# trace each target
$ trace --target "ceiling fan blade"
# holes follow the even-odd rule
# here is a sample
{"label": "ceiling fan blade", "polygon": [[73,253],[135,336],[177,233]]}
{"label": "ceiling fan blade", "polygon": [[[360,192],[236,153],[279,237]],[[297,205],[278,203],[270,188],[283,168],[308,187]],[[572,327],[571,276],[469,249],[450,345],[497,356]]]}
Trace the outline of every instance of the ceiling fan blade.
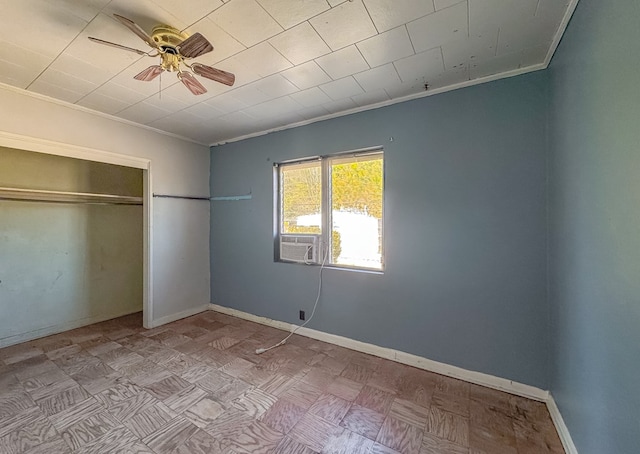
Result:
{"label": "ceiling fan blade", "polygon": [[134,79],[142,81],[151,81],[163,72],[162,66],[158,65],[152,65],[141,72],[134,77]]}
{"label": "ceiling fan blade", "polygon": [[147,55],[147,53],[143,51],[133,48],[107,41],[97,38],[92,37],[88,37],[89,40],[105,45],[136,53],[140,55]]}
{"label": "ceiling fan blade", "polygon": [[194,58],[209,52],[213,50],[213,46],[211,44],[204,36],[199,33],[195,33],[183,41],[178,47],[180,54],[185,58]]}
{"label": "ceiling fan blade", "polygon": [[201,76],[221,83],[229,86],[233,86],[235,79],[235,75],[231,73],[208,66],[203,64],[197,63],[193,63],[191,66],[192,70],[197,74]]}
{"label": "ceiling fan blade", "polygon": [[181,82],[195,95],[199,95],[203,94],[207,92],[206,88],[189,72],[182,72],[178,73],[178,77]]}
{"label": "ceiling fan blade", "polygon": [[141,27],[131,20],[125,17],[121,16],[117,14],[114,14],[114,17],[120,22],[128,28],[139,37],[152,48],[156,48],[158,47],[151,37],[144,31]]}

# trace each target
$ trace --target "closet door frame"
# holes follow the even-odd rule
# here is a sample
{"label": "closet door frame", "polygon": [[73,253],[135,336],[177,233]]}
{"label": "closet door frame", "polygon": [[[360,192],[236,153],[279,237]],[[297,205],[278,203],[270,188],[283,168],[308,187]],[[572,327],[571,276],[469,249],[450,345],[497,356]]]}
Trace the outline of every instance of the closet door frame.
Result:
{"label": "closet door frame", "polygon": [[143,326],[148,329],[153,328],[153,280],[152,259],[153,255],[152,246],[152,202],[153,204],[151,177],[151,161],[147,159],[89,148],[64,143],[41,139],[0,131],[0,147],[11,148],[85,160],[136,168],[143,170]]}

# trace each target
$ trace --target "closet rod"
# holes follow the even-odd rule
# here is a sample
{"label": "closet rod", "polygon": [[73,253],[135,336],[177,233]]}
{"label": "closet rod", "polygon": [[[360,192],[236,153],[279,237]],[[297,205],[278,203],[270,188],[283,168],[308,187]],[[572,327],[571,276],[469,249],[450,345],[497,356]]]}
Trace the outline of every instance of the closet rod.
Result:
{"label": "closet rod", "polygon": [[241,195],[233,196],[220,196],[208,197],[186,196],[173,195],[159,194],[153,194],[153,198],[161,198],[182,199],[191,200],[214,201],[229,201],[244,200],[248,200],[252,198],[252,194]]}
{"label": "closet rod", "polygon": [[138,197],[107,194],[58,191],[27,189],[18,188],[0,187],[0,200],[24,201],[37,202],[64,203],[98,204],[121,205],[143,205],[143,197]]}
{"label": "closet rod", "polygon": [[154,192],[153,197],[156,198],[164,198],[177,199],[196,200],[200,200],[209,201],[210,199],[209,197],[187,196],[174,195],[160,194],[155,194]]}

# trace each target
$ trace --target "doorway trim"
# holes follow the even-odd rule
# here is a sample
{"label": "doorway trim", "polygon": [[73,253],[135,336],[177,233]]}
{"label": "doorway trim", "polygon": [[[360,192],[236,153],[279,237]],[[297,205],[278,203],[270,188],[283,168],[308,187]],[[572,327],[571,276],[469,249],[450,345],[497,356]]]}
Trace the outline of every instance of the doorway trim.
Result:
{"label": "doorway trim", "polygon": [[143,158],[58,142],[0,131],[0,147],[10,148],[98,162],[135,168],[143,170],[143,326],[148,329],[153,327],[153,264],[152,260],[153,254],[152,239],[153,235],[152,206],[153,201],[152,190],[151,160]]}

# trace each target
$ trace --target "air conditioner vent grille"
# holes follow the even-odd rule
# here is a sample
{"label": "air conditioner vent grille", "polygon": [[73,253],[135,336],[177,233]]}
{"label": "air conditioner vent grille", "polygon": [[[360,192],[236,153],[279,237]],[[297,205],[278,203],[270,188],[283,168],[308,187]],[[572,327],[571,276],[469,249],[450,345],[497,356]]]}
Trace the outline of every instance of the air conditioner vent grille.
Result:
{"label": "air conditioner vent grille", "polygon": [[318,263],[318,255],[320,240],[319,235],[299,234],[301,235],[280,235],[280,260],[311,264]]}

